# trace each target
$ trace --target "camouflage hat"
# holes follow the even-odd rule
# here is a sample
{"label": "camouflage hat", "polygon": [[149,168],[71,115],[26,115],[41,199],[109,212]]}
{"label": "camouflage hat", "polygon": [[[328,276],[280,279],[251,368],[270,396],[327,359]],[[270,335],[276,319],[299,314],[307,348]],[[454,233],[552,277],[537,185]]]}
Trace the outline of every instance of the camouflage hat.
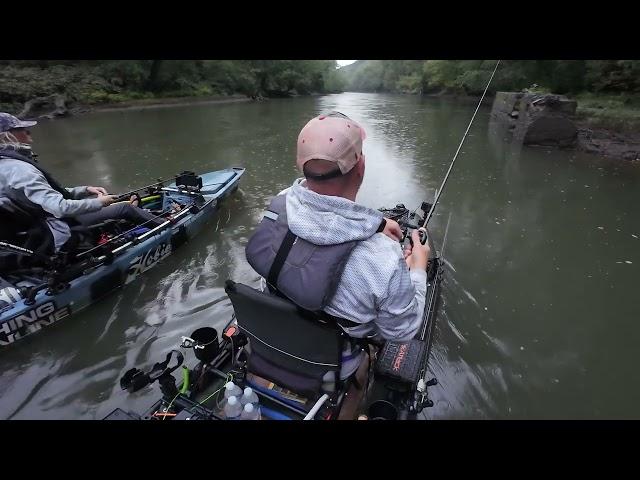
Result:
{"label": "camouflage hat", "polygon": [[16,117],[10,114],[6,113],[0,112],[0,133],[9,131],[15,129],[32,127],[36,125],[38,121],[22,121]]}

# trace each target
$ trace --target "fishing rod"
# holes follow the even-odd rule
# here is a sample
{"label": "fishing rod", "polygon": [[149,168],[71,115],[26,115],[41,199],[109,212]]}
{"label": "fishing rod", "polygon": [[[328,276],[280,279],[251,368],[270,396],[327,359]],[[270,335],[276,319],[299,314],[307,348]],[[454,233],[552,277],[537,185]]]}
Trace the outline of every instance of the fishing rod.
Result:
{"label": "fishing rod", "polygon": [[[428,363],[432,338],[433,321],[428,321],[430,312],[435,312],[436,304],[436,295],[432,294],[428,300],[428,304],[425,308],[425,317],[420,334],[420,339],[426,343],[426,352],[419,373],[419,377],[413,399],[410,405],[410,409],[416,413],[420,413],[424,407],[428,407],[433,406],[433,402],[428,398],[427,392],[427,388],[437,384],[437,380],[434,378],[427,380],[428,370]],[[460,142],[440,187],[437,191],[433,203],[429,209],[422,226],[419,230],[421,243],[425,244],[427,240],[426,227],[431,218],[458,156],[469,132],[472,125],[500,63],[499,59],[496,64],[473,114]],[[444,237],[442,250],[440,258],[444,259],[444,251],[448,234],[451,217],[450,213],[447,224]],[[434,278],[433,288],[437,289],[439,286],[438,278]],[[436,275],[440,274],[436,271]]]}
{"label": "fishing rod", "polygon": [[14,252],[20,254],[30,255],[34,255],[37,253],[33,251],[10,243],[2,241],[0,241],[0,248],[4,248],[4,249],[13,251]]}
{"label": "fishing rod", "polygon": [[427,225],[432,216],[447,181],[453,168],[454,164],[465,141],[479,109],[497,70],[501,60],[498,60],[489,79],[466,130],[455,153],[451,163],[446,173],[442,183],[431,206],[422,226],[422,228],[426,228]]}
{"label": "fishing rod", "polygon": [[11,251],[16,254],[21,255],[31,256],[39,259],[43,261],[48,264],[50,264],[53,262],[53,258],[26,248],[21,247],[4,241],[0,241],[0,248]]}
{"label": "fishing rod", "polygon": [[174,175],[176,176],[165,179],[164,180],[160,179],[155,183],[136,189],[120,195],[116,198],[115,203],[126,199],[135,193],[158,186],[162,186],[165,183],[172,180],[176,180],[180,175]]}
{"label": "fishing rod", "polygon": [[[49,270],[45,270],[45,281],[39,285],[23,286],[17,287],[24,301],[25,305],[33,305],[37,294],[44,289],[56,289],[58,284],[64,284],[68,278],[72,278],[79,272],[86,268],[87,262],[70,266],[64,265],[63,261],[57,255],[53,256],[48,256],[32,250],[6,242],[0,240],[0,249],[7,250],[19,255],[30,256],[43,262]],[[29,271],[34,269],[25,269]],[[93,258],[89,261],[93,262]],[[62,266],[65,269],[61,270]]]}
{"label": "fishing rod", "polygon": [[[124,236],[145,225],[153,221],[157,220],[161,218],[168,213],[169,213],[173,210],[169,208],[157,215],[149,219],[114,237],[109,239],[105,242],[81,253],[76,256],[78,258],[96,250],[104,247],[108,244],[123,237]],[[191,208],[196,203],[194,202],[182,208],[186,210]]]}

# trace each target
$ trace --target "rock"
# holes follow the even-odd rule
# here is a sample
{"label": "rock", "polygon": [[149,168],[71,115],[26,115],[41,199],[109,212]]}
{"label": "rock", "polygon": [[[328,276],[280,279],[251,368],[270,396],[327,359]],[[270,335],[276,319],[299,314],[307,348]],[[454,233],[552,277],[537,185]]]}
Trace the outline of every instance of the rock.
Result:
{"label": "rock", "polygon": [[518,145],[549,146],[564,148],[574,147],[586,152],[629,161],[637,161],[640,157],[640,133],[618,133],[602,128],[595,128],[583,121],[575,118],[577,102],[561,95],[531,93],[527,92],[497,92],[491,109],[491,121],[501,126]]}
{"label": "rock", "polygon": [[577,102],[560,95],[526,93],[522,92],[497,92],[494,101],[491,113],[492,119],[506,123],[513,132],[513,139],[525,145],[538,146],[570,147],[575,145],[578,131],[572,118],[577,108]]}
{"label": "rock", "polygon": [[67,105],[68,100],[66,94],[54,94],[46,97],[36,97],[26,102],[22,110],[18,115],[19,118],[23,118],[27,117],[32,118],[44,118],[51,119],[51,118],[68,116],[70,112]]}
{"label": "rock", "polygon": [[523,145],[548,146],[565,147],[574,146],[578,131],[572,120],[562,115],[546,112],[538,114],[526,112],[523,119],[516,128],[514,135],[522,140]]}
{"label": "rock", "polygon": [[585,127],[578,125],[577,147],[586,152],[629,161],[637,161],[640,157],[640,134],[619,134],[603,128]]}
{"label": "rock", "polygon": [[545,95],[533,94],[533,97],[538,97],[531,100],[530,103],[538,108],[543,107],[547,107],[554,111],[556,111],[571,116],[575,114],[577,107],[577,102],[574,100],[570,100],[566,97],[562,95],[544,94]]}

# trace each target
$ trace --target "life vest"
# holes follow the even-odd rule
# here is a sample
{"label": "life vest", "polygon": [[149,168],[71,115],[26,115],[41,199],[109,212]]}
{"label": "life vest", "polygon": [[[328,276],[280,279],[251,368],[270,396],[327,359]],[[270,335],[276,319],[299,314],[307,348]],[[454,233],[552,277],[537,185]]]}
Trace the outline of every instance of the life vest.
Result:
{"label": "life vest", "polygon": [[249,240],[245,251],[247,260],[255,271],[265,278],[271,291],[285,297],[305,310],[316,312],[323,310],[334,296],[347,260],[358,241],[352,241],[334,245],[315,245],[293,234],[289,228],[287,220],[285,195],[277,195],[271,202],[262,220]]}

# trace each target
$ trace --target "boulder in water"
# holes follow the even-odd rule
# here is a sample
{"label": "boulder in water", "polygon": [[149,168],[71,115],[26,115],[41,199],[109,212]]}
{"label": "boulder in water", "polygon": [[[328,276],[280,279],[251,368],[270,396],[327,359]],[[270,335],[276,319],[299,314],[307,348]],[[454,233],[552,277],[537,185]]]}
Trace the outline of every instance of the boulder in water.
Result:
{"label": "boulder in water", "polygon": [[491,114],[493,119],[507,123],[514,136],[515,140],[525,145],[551,146],[558,147],[571,147],[575,145],[578,131],[573,119],[578,103],[561,95],[527,93],[521,92],[497,92]]}

